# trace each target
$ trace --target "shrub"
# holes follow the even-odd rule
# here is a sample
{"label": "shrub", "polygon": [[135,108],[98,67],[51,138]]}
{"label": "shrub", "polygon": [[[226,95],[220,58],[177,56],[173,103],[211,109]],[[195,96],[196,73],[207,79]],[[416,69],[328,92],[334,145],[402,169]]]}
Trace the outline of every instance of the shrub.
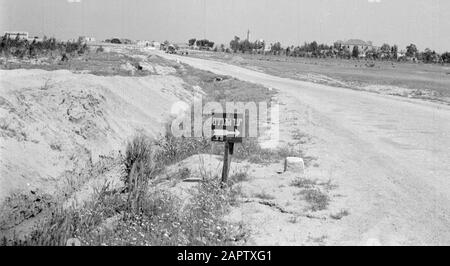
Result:
{"label": "shrub", "polygon": [[125,156],[125,168],[126,174],[123,181],[128,193],[128,199],[131,209],[136,211],[140,208],[142,199],[148,186],[148,181],[156,176],[161,171],[162,167],[157,161],[153,161],[152,146],[152,141],[147,137],[143,135],[138,135],[132,139],[132,141],[128,143]]}
{"label": "shrub", "polygon": [[304,198],[310,205],[310,209],[313,211],[318,211],[326,209],[328,207],[330,200],[329,196],[321,191],[320,189],[313,188],[309,188],[300,192],[301,196],[302,194]]}

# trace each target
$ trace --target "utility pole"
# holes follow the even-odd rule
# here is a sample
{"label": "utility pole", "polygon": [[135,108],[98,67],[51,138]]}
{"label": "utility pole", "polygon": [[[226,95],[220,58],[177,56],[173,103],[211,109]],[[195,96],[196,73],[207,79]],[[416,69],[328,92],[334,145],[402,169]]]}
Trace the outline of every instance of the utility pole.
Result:
{"label": "utility pole", "polygon": [[247,41],[249,41],[250,31],[249,29],[247,32]]}

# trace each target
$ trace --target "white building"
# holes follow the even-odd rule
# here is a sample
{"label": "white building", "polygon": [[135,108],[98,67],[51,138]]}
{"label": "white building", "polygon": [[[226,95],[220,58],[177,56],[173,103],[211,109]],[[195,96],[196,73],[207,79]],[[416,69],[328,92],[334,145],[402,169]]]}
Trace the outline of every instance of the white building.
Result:
{"label": "white building", "polygon": [[5,33],[4,31],[4,36],[11,38],[9,39],[14,39],[18,37],[20,38],[18,39],[24,39],[28,40],[29,36],[29,34],[28,32],[16,31],[6,31]]}
{"label": "white building", "polygon": [[161,46],[161,43],[160,42],[152,41],[152,45],[150,46],[155,47],[155,49],[159,50]]}
{"label": "white building", "polygon": [[272,44],[266,44],[264,48],[264,53],[268,53],[271,52],[272,48]]}
{"label": "white building", "polygon": [[80,42],[85,43],[94,42],[97,40],[93,37],[84,36],[80,36],[79,39]]}
{"label": "white building", "polygon": [[152,42],[147,40],[139,40],[138,42],[137,40],[137,45],[143,47],[147,47],[152,46]]}

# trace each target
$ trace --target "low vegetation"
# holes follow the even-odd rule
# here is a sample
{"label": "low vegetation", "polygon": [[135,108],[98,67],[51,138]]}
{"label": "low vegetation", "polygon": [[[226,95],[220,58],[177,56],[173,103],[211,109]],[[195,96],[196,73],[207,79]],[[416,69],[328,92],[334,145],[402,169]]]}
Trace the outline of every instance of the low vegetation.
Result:
{"label": "low vegetation", "polygon": [[68,60],[69,56],[81,55],[89,50],[87,45],[80,40],[76,42],[64,42],[58,41],[54,38],[50,38],[44,37],[42,41],[35,41],[37,40],[30,41],[26,39],[16,38],[11,38],[5,35],[1,37],[0,44],[0,54],[4,57],[8,57],[12,56],[20,59],[29,58],[36,58],[40,56],[60,56],[62,61]]}
{"label": "low vegetation", "polygon": [[305,200],[309,205],[309,209],[312,211],[318,211],[327,209],[328,206],[330,201],[330,197],[326,193],[321,190],[317,188],[309,188],[302,190],[299,194],[303,196]]}
{"label": "low vegetation", "polygon": [[[167,140],[154,142],[142,135],[138,135],[128,144],[124,158],[125,172],[123,177],[124,185],[123,189],[111,189],[108,183],[96,192],[92,201],[86,202],[83,208],[63,208],[58,205],[48,207],[50,215],[35,226],[31,233],[24,238],[3,239],[1,245],[65,245],[69,239],[77,238],[84,245],[230,245],[237,241],[237,237],[243,235],[243,227],[222,221],[221,217],[226,213],[230,204],[235,203],[239,191],[232,187],[222,188],[218,177],[208,176],[202,176],[202,182],[193,189],[192,196],[187,203],[183,203],[176,195],[163,190],[149,189],[149,181],[156,177],[166,164],[170,162],[165,156],[175,156],[169,152],[159,147],[169,147],[165,145],[159,146]],[[29,201],[25,199],[23,204],[29,209]],[[182,159],[181,154],[174,158]]]}
{"label": "low vegetation", "polygon": [[230,178],[231,182],[236,183],[240,183],[248,180],[249,179],[247,171],[240,171],[242,172],[238,172],[230,176]]}
{"label": "low vegetation", "polygon": [[272,200],[276,198],[272,195],[271,195],[264,191],[256,193],[253,196],[253,197],[258,198],[264,200]]}
{"label": "low vegetation", "polygon": [[331,200],[328,192],[338,187],[329,180],[325,182],[321,182],[318,180],[314,180],[302,177],[299,178],[297,178],[291,182],[291,185],[300,189],[298,193],[309,205],[307,209],[313,211],[313,212],[327,209],[328,206]]}

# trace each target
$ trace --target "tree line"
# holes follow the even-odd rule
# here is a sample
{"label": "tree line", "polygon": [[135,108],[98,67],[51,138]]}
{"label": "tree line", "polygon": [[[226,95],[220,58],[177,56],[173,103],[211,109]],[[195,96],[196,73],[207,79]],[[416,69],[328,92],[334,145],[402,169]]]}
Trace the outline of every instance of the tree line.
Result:
{"label": "tree line", "polygon": [[200,48],[198,49],[204,49],[209,50],[214,47],[214,42],[210,41],[207,39],[198,40],[195,38],[193,38],[188,41],[189,46],[191,46],[191,47],[195,45],[196,46]]}
{"label": "tree line", "polygon": [[62,56],[62,60],[67,60],[69,55],[75,56],[76,55],[81,55],[88,51],[88,46],[80,39],[75,42],[63,42],[59,41],[54,38],[50,38],[44,37],[41,41],[35,40],[37,39],[30,40],[17,37],[13,38],[5,34],[5,35],[1,37],[0,44],[0,53],[3,57],[7,57],[11,56],[16,57],[20,59],[27,58],[35,58],[39,56],[52,55],[56,52],[58,55]]}
{"label": "tree line", "polygon": [[[349,46],[342,42],[336,42],[331,45],[325,44],[321,44],[315,41],[311,42],[306,42],[302,45],[282,47],[281,42],[267,44],[263,41],[259,40],[252,42],[246,39],[243,40],[236,36],[229,42],[229,48],[225,48],[225,45],[216,46],[213,48],[214,43],[207,40],[199,41],[195,39],[189,40],[189,45],[193,47],[195,43],[198,47],[204,48],[208,50],[233,53],[268,54],[272,55],[296,57],[329,58],[340,58],[344,59],[363,58],[374,60],[390,60],[403,61],[401,60],[419,61],[427,63],[450,63],[450,51],[440,54],[435,51],[428,48],[420,52],[415,44],[410,44],[402,50],[396,45],[384,44],[380,47],[376,47],[371,45],[353,45]],[[204,45],[208,43],[211,45]]]}

